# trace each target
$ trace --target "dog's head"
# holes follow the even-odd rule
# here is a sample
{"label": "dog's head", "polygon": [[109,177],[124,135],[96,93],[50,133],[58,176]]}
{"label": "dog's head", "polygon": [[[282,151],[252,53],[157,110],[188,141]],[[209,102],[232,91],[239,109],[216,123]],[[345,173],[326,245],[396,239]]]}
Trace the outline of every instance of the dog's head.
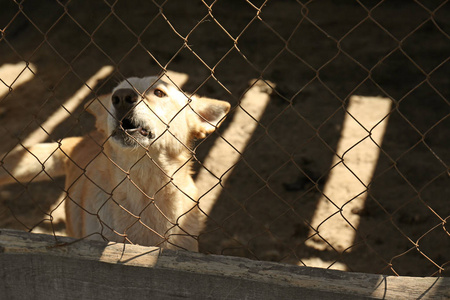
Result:
{"label": "dog's head", "polygon": [[189,96],[181,91],[175,86],[156,77],[149,77],[139,78],[133,77],[123,81],[113,90],[112,94],[95,99],[86,105],[87,110],[95,116],[97,129],[104,132],[110,139],[115,146],[127,148],[141,148],[149,151],[153,149],[157,151],[179,152],[188,145],[193,138],[203,138],[218,127],[230,109],[229,102],[194,96]]}

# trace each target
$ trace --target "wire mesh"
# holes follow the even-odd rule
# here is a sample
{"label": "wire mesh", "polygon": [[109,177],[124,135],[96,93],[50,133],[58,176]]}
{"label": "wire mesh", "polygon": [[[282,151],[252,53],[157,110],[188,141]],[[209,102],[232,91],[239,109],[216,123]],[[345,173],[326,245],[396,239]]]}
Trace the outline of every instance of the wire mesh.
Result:
{"label": "wire mesh", "polygon": [[[89,100],[110,93],[119,82],[133,76],[158,75],[173,84],[188,97],[198,94],[230,102],[232,108],[219,130],[191,146],[178,138],[170,121],[164,134],[173,138],[190,156],[170,174],[163,174],[167,181],[151,195],[123,169],[124,179],[112,190],[105,191],[109,204],[122,208],[131,219],[123,229],[109,228],[98,212],[88,212],[105,227],[94,235],[106,237],[105,231],[112,231],[120,241],[134,243],[127,233],[138,223],[159,237],[158,246],[170,241],[171,235],[191,235],[178,221],[191,211],[169,218],[154,200],[167,186],[175,186],[173,176],[192,163],[199,195],[193,202],[205,218],[205,226],[195,238],[203,252],[362,272],[423,276],[448,276],[450,240],[447,222],[450,215],[449,194],[449,75],[449,1],[271,1],[179,1],[49,1],[2,1],[0,16],[0,114],[3,142],[0,147],[3,177],[13,176],[14,171],[7,166],[8,155],[19,149],[45,165],[62,147],[55,149],[45,157],[39,157],[28,148],[40,142],[60,142],[64,138],[86,135],[94,142],[95,119],[82,106]],[[1,227],[65,235],[66,219],[61,210],[67,201],[75,201],[63,179],[43,167],[33,178],[1,187]],[[149,201],[135,212],[120,205],[117,194],[122,182],[130,183]],[[156,211],[169,225],[162,231],[147,224],[141,216],[148,210]],[[99,150],[93,159],[101,155],[112,137],[96,143]],[[134,166],[152,157],[146,152],[136,158]],[[93,185],[101,187],[95,178],[88,178]],[[82,173],[89,166],[78,165]],[[113,158],[107,157],[112,164],[117,164]],[[41,176],[50,179],[41,183]]]}

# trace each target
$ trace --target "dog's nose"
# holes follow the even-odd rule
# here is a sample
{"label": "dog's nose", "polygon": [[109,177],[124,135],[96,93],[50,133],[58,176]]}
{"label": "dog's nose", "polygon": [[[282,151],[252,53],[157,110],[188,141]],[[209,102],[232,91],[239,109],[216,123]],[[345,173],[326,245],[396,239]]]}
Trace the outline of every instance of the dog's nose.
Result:
{"label": "dog's nose", "polygon": [[125,109],[129,109],[135,105],[138,100],[139,96],[138,95],[134,90],[130,89],[119,89],[114,92],[111,99],[112,99],[112,103],[116,109],[120,110]]}

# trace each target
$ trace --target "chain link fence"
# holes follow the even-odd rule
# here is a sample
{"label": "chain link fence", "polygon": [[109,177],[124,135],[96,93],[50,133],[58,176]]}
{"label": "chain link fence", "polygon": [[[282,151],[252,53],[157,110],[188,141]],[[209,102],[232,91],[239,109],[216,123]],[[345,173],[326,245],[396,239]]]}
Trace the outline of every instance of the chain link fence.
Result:
{"label": "chain link fence", "polygon": [[[5,166],[12,149],[27,149],[36,143],[58,141],[67,137],[85,135],[95,129],[94,118],[83,109],[88,100],[110,93],[119,82],[129,77],[159,74],[179,87],[188,95],[197,94],[230,102],[232,108],[221,127],[192,148],[196,184],[200,191],[198,203],[207,221],[198,238],[201,252],[245,257],[300,265],[373,273],[420,276],[447,276],[450,261],[449,206],[449,103],[450,1],[305,1],[283,0],[183,1],[179,0],[155,1],[4,1],[0,3],[0,128],[3,138],[0,148],[3,172],[11,172]],[[63,178],[50,176],[50,180],[42,183],[35,179],[2,186],[0,190],[0,227],[65,235],[64,201],[68,201]]]}

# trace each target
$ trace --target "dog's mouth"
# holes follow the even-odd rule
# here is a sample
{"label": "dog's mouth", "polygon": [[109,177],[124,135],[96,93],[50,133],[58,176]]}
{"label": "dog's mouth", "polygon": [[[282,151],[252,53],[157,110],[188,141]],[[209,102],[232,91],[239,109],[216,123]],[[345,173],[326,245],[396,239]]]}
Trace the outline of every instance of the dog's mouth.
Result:
{"label": "dog's mouth", "polygon": [[124,118],[120,123],[120,128],[125,132],[130,135],[140,134],[141,135],[145,137],[149,137],[152,138],[152,133],[149,129],[134,123],[133,121],[128,118]]}
{"label": "dog's mouth", "polygon": [[134,146],[137,144],[143,144],[143,145],[147,144],[146,140],[147,141],[155,138],[155,133],[153,132],[147,127],[135,121],[129,117],[125,117],[121,120],[117,121],[117,125],[116,129],[112,132],[112,136],[115,140],[120,141],[123,145],[128,146]]}

